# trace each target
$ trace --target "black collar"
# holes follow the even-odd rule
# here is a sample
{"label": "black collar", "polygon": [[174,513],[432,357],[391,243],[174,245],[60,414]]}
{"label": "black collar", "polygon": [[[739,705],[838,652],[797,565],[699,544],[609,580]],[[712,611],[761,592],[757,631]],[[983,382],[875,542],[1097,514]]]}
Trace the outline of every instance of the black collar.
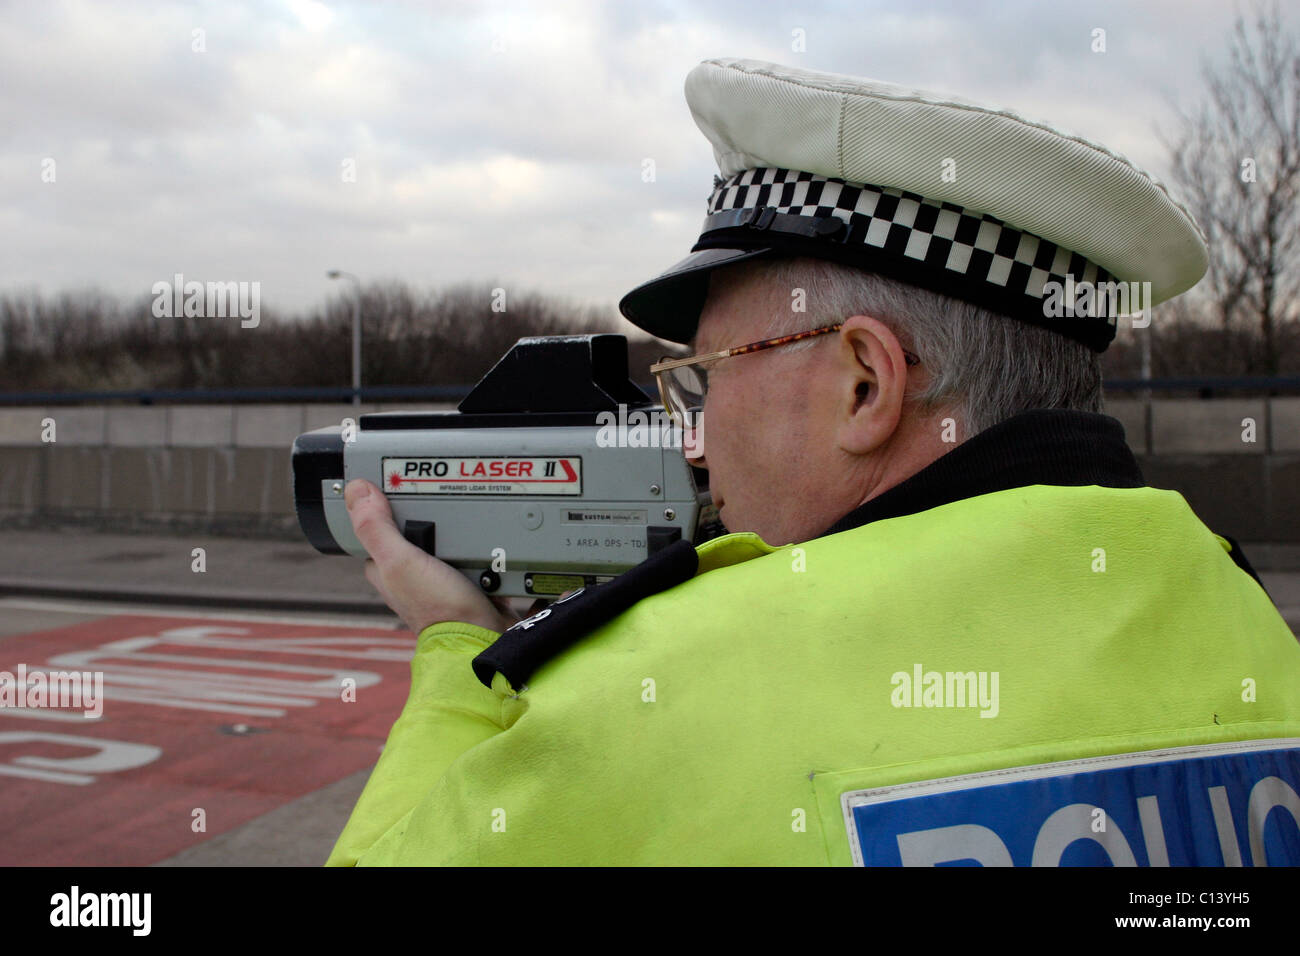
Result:
{"label": "black collar", "polygon": [[913,514],[963,499],[1029,485],[1088,486],[1135,488],[1146,485],[1134,455],[1125,442],[1123,427],[1115,418],[1093,413],[1059,409],[1040,409],[1016,415],[972,437],[898,485],[859,506],[831,526],[823,535],[836,534],[877,520]]}

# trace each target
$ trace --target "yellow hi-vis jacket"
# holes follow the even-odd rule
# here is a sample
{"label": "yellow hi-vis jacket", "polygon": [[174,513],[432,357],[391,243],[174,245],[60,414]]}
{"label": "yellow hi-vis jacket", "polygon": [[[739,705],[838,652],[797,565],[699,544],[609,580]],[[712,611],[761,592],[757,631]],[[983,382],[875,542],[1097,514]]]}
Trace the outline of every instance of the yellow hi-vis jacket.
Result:
{"label": "yellow hi-vis jacket", "polygon": [[459,864],[1276,865],[1300,861],[1300,647],[1261,586],[1175,492],[1145,487],[1117,422],[1102,416],[1057,411],[1028,413],[980,434],[812,541],[775,549],[752,534],[730,534],[693,549],[681,542],[624,576],[657,582],[643,596],[621,597],[598,624],[603,586],[499,635],[460,622],[437,624],[419,635],[410,698],[328,864]]}

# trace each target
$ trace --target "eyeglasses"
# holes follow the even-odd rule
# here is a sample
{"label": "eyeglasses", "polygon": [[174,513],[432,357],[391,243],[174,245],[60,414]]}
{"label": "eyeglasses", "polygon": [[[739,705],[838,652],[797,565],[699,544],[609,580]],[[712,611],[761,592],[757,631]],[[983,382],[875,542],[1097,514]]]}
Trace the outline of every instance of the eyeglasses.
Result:
{"label": "eyeglasses", "polygon": [[[786,335],[715,352],[675,359],[663,357],[649,369],[656,377],[664,408],[680,427],[692,427],[695,418],[702,409],[707,391],[707,376],[709,368],[704,367],[722,359],[786,345],[815,336],[837,331],[842,328],[843,322],[807,331]],[[908,366],[920,364],[919,357],[904,349],[905,360]]]}

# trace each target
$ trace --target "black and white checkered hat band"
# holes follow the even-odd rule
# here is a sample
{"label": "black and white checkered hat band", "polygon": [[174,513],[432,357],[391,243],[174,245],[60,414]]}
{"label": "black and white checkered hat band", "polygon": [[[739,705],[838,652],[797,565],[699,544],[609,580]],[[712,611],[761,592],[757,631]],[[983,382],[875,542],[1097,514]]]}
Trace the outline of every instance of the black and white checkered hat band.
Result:
{"label": "black and white checkered hat band", "polygon": [[1080,255],[1034,235],[1010,227],[997,218],[901,190],[853,183],[800,171],[767,167],[748,169],[725,180],[716,177],[698,249],[733,244],[739,235],[750,245],[763,244],[767,236],[778,237],[792,253],[805,241],[811,256],[835,247],[833,258],[1055,330],[1102,350],[1114,338],[1116,319],[1103,308],[1092,319],[1049,319],[1044,314],[1044,287],[1048,282],[1097,284],[1115,280],[1112,274]]}

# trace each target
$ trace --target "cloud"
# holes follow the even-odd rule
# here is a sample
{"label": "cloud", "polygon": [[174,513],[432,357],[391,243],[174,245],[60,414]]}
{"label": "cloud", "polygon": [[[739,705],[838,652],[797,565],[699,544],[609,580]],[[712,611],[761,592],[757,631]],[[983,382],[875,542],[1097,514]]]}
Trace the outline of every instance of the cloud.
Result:
{"label": "cloud", "polygon": [[[6,239],[0,262],[0,290],[96,287],[133,295],[175,272],[215,279],[259,279],[267,306],[304,309],[337,292],[322,276],[331,266],[423,284],[493,278],[611,305],[620,294],[685,255],[694,240],[714,169],[711,152],[685,109],[681,83],[691,66],[709,56],[744,56],[882,79],[1002,105],[1099,140],[1158,172],[1165,158],[1151,125],[1169,118],[1168,97],[1196,93],[1198,55],[1215,55],[1233,13],[1210,0],[1144,4],[807,2],[796,11],[780,3],[736,2],[369,4],[286,0],[281,4],[52,1],[4,7],[0,41],[0,220]],[[1106,53],[1090,50],[1096,28],[1106,29]],[[42,181],[42,162],[56,162],[55,182]],[[642,177],[646,159],[654,162],[653,182]]]}

